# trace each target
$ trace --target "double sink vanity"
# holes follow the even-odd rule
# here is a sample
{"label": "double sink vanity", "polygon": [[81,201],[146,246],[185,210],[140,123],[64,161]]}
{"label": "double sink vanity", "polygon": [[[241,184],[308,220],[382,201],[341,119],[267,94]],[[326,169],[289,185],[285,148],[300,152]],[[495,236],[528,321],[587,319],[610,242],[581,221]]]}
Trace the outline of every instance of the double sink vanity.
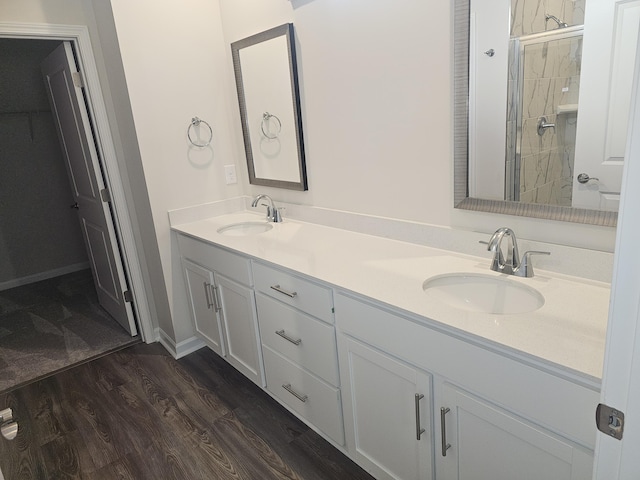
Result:
{"label": "double sink vanity", "polygon": [[609,284],[538,270],[531,278],[491,271],[492,259],[502,271],[511,258],[501,258],[500,244],[483,258],[295,220],[274,221],[274,209],[268,219],[247,210],[174,225],[194,327],[203,342],[377,479],[496,479],[529,478],[578,480],[591,478],[595,432],[594,412],[598,403],[608,308]]}

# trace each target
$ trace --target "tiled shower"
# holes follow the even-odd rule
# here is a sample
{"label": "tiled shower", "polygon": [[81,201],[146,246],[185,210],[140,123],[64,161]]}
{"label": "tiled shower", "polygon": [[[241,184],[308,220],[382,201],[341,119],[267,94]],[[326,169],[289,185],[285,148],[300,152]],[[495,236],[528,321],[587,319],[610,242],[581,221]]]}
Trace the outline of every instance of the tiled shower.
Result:
{"label": "tiled shower", "polygon": [[582,46],[582,27],[584,15],[584,0],[512,0],[511,43],[509,69],[509,96],[508,100],[506,193],[507,199],[530,203],[571,206],[571,199],[576,130],[578,114],[578,100]]}

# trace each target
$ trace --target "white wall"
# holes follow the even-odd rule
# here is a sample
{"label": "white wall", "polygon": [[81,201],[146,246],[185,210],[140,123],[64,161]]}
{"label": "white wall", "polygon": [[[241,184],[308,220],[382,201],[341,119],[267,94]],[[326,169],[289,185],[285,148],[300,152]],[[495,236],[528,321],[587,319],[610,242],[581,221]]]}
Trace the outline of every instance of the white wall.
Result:
{"label": "white wall", "polygon": [[[442,208],[443,200],[452,198],[450,179],[451,160],[450,140],[450,19],[448,2],[424,0],[324,0],[320,1],[252,0],[220,0],[226,44],[279,24],[293,22],[296,34],[309,188],[309,192],[270,191],[274,198],[296,203],[444,225],[449,224],[449,208]],[[244,152],[240,136],[236,145],[237,156],[243,157]],[[253,194],[269,189],[252,186],[248,191]],[[240,125],[237,107],[233,111],[234,124]]]}
{"label": "white wall", "polygon": [[[616,229],[458,210],[453,208],[452,179],[452,32],[451,2],[432,0],[266,0],[220,0],[226,44],[286,22],[293,22],[296,31],[309,185],[309,192],[294,192],[246,185],[247,193],[267,192],[276,199],[299,204],[343,210],[490,233],[502,226],[512,226],[521,238],[608,251],[613,249]],[[237,157],[244,158],[241,133],[235,135]],[[234,126],[241,127],[236,103],[232,110]]]}
{"label": "white wall", "polygon": [[[244,194],[268,193],[277,201],[390,217],[425,223],[491,232],[503,225],[513,226],[522,238],[602,249],[613,248],[614,229],[453,210],[452,194],[452,23],[450,2],[434,0],[187,0],[179,9],[164,7],[151,0],[111,0],[113,12],[164,272],[174,320],[187,315],[176,252],[172,247],[166,211]],[[307,193],[249,186],[229,43],[289,21],[295,24],[309,185]],[[185,132],[193,115],[208,121],[214,128],[213,149],[189,150]],[[224,184],[223,165],[236,164],[240,184],[228,186]],[[176,332],[176,339],[186,338],[190,331]]]}

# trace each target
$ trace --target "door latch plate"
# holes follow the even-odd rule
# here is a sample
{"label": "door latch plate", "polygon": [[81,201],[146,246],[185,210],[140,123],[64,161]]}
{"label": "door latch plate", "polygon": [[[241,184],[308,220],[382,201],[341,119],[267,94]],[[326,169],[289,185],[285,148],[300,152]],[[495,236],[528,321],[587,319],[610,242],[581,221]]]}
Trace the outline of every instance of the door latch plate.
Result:
{"label": "door latch plate", "polygon": [[605,404],[598,404],[596,411],[596,424],[598,429],[602,432],[616,439],[621,440],[623,436],[624,424],[624,413]]}

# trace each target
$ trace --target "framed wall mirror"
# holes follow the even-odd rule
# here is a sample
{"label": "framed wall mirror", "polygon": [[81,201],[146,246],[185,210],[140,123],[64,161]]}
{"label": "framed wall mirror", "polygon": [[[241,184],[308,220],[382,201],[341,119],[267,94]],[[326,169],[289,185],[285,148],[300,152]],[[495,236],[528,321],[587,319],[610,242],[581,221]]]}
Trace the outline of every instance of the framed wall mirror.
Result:
{"label": "framed wall mirror", "polygon": [[293,25],[285,24],[232,43],[231,47],[249,176],[250,184],[298,190],[308,190],[307,183],[301,115]]}
{"label": "framed wall mirror", "polygon": [[602,2],[595,0],[455,0],[454,161],[455,174],[454,199],[456,208],[608,226],[616,226],[619,200],[640,17],[640,2],[621,0]]}

